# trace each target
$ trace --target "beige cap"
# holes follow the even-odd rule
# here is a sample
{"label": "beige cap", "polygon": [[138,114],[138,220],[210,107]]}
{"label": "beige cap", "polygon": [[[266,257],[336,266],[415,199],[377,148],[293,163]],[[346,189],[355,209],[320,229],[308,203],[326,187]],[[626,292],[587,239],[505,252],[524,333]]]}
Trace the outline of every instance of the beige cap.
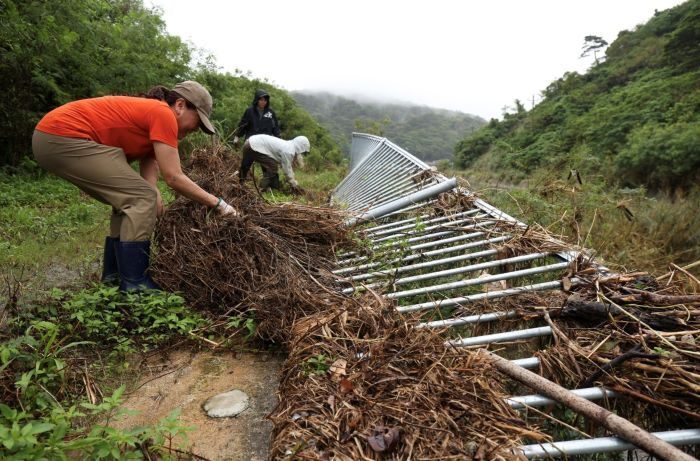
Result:
{"label": "beige cap", "polygon": [[196,107],[201,123],[200,128],[208,134],[214,134],[215,130],[209,118],[212,111],[213,100],[209,92],[202,85],[195,81],[184,81],[174,86],[172,90],[176,92]]}

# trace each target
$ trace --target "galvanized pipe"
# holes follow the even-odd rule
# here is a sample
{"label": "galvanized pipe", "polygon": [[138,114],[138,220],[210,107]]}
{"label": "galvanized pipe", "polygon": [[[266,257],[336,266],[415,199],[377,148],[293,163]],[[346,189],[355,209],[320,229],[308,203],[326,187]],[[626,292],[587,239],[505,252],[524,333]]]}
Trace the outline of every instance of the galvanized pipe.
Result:
{"label": "galvanized pipe", "polygon": [[400,214],[403,214],[416,209],[429,206],[437,202],[435,201],[437,200],[431,200],[423,203],[415,204],[405,208],[395,211],[384,216],[381,218],[386,218]]}
{"label": "galvanized pipe", "polygon": [[539,358],[535,357],[528,357],[530,358],[526,358],[511,360],[512,363],[527,369],[534,368],[538,367],[540,362]]}
{"label": "galvanized pipe", "polygon": [[[333,192],[332,197],[335,197],[341,190],[345,188],[347,184],[353,176],[354,171],[376,151],[383,145],[385,139],[383,139],[373,146],[367,146],[366,148],[362,148],[363,153],[361,154],[363,158],[352,165],[351,169],[344,179],[335,187]],[[353,135],[353,146],[355,143],[355,138]],[[352,156],[353,147],[351,144],[351,154]],[[359,154],[360,148],[355,151]]]}
{"label": "galvanized pipe", "polygon": [[[348,200],[353,199],[366,191],[366,187],[359,187],[360,184],[373,187],[379,184],[391,181],[393,178],[387,174],[387,168],[396,170],[401,169],[406,170],[414,167],[410,162],[398,160],[398,163],[395,155],[389,148],[385,148],[376,152],[358,172],[358,177],[353,188],[349,188],[345,195]],[[358,200],[351,200],[356,202]]]}
{"label": "galvanized pipe", "polygon": [[452,178],[448,180],[425,189],[405,197],[396,200],[376,208],[356,217],[346,220],[344,224],[347,226],[351,226],[363,221],[376,219],[389,213],[403,208],[411,204],[431,198],[454,188],[457,184],[456,178]]}
{"label": "galvanized pipe", "polygon": [[[545,396],[537,394],[533,394],[531,395],[519,396],[507,398],[506,401],[513,409],[521,409],[529,407],[540,407],[558,403],[554,400]],[[572,394],[590,401],[600,400],[606,398],[612,398],[617,397],[617,394],[613,391],[600,387],[592,387],[588,388],[585,388],[570,390]]]}
{"label": "galvanized pipe", "polygon": [[360,189],[360,185],[375,177],[378,170],[378,166],[384,160],[389,158],[391,154],[390,150],[384,146],[381,146],[369,156],[366,158],[361,167],[356,168],[348,178],[350,178],[343,188],[338,190],[334,193],[334,197],[339,198],[344,200],[348,195],[356,193]]}
{"label": "galvanized pipe", "polygon": [[[391,281],[392,286],[405,284],[466,273],[484,269],[492,268],[515,263],[530,261],[543,258],[551,254],[548,253],[535,253],[509,258],[496,260],[449,269],[401,278]],[[364,286],[352,287],[343,290],[343,293],[351,293],[355,291],[361,291],[368,288],[374,288],[386,284],[381,282],[376,282]],[[456,258],[446,258],[450,260]]]}
{"label": "galvanized pipe", "polygon": [[[415,173],[415,166],[408,164],[402,164],[394,165],[389,172],[385,170],[380,163],[376,167],[377,171],[367,178],[367,186],[355,190],[346,197],[347,202],[361,206],[369,204],[376,200],[379,192],[383,190],[387,190],[393,185],[402,180],[400,178]],[[383,178],[379,181],[375,181],[374,175]]]}
{"label": "galvanized pipe", "polygon": [[[392,160],[392,164],[390,168],[377,172],[382,176],[382,180],[377,182],[371,186],[360,191],[354,196],[356,201],[362,201],[366,203],[376,200],[382,190],[387,192],[394,191],[405,185],[410,184],[415,185],[418,189],[420,184],[412,180],[424,173],[423,170],[408,162],[398,161]],[[382,201],[386,198],[382,196]]]}
{"label": "galvanized pipe", "polygon": [[[410,272],[430,267],[434,267],[442,265],[474,259],[497,255],[499,250],[492,249],[472,253],[468,253],[446,258],[437,259],[415,264],[403,266],[383,271],[379,271],[351,276],[347,278],[347,281],[357,281],[380,277],[393,277],[401,273]],[[427,257],[425,254],[417,256]],[[451,253],[459,250],[452,250]],[[466,245],[458,245],[462,247]],[[392,264],[388,262],[384,264]]]}
{"label": "galvanized pipe", "polygon": [[372,203],[371,208],[375,208],[383,204],[387,203],[404,196],[425,188],[409,180],[405,180],[385,185],[382,189],[381,189],[369,196],[364,203]]}
{"label": "galvanized pipe", "polygon": [[480,336],[463,338],[456,340],[451,340],[444,343],[449,347],[463,347],[489,344],[499,342],[504,342],[552,335],[552,328],[547,326],[533,328],[506,332]]}
{"label": "galvanized pipe", "polygon": [[399,227],[408,223],[415,223],[416,221],[425,219],[430,217],[432,215],[424,214],[419,216],[408,218],[401,220],[391,222],[384,224],[362,229],[362,233],[366,236],[378,234],[379,231],[390,230],[393,228]]}
{"label": "galvanized pipe", "polygon": [[[373,229],[372,232],[365,232],[365,236],[370,234],[374,237],[388,234],[397,233],[404,230],[415,229],[418,224],[427,225],[442,223],[446,221],[450,223],[456,222],[457,218],[461,218],[467,216],[471,216],[480,212],[482,210],[476,209],[471,209],[471,210],[438,217],[430,219],[424,219],[432,217],[429,215],[423,215],[418,218],[413,218],[399,222],[403,225],[390,228],[378,230]],[[406,221],[412,222],[408,224]]]}
{"label": "galvanized pipe", "polygon": [[[515,287],[503,290],[481,293],[461,297],[445,299],[437,301],[433,301],[405,306],[398,306],[397,311],[401,313],[455,306],[456,305],[489,299],[495,299],[515,295],[522,293],[557,289],[561,289],[561,280],[552,281]],[[572,284],[579,283],[579,279],[571,279]]]}
{"label": "galvanized pipe", "polygon": [[518,316],[517,311],[508,311],[504,312],[495,312],[482,314],[478,314],[455,318],[419,323],[414,327],[418,329],[425,328],[442,328],[458,326],[469,324],[481,323],[485,323],[503,319],[514,318]]}
{"label": "galvanized pipe", "polygon": [[421,230],[416,229],[406,232],[396,232],[376,239],[372,239],[372,242],[376,244],[381,242],[398,239],[399,238],[405,238],[414,235],[422,235],[426,233],[441,229],[450,230],[461,229],[463,228],[462,224],[471,222],[472,223],[476,220],[484,217],[484,215],[477,215],[479,216],[470,217],[463,219],[456,219],[458,220],[440,222],[436,224],[428,226]]}
{"label": "galvanized pipe", "polygon": [[[460,231],[464,231],[481,228],[485,228],[493,224],[493,221],[483,221],[485,222],[465,226],[453,231],[448,231],[438,232],[421,236],[410,238],[404,241],[390,243],[383,245],[376,245],[371,248],[372,251],[379,250],[385,250],[379,254],[387,252],[387,250],[393,247],[398,247],[405,243],[411,243],[418,242],[456,233]],[[464,234],[437,240],[409,247],[408,250],[410,251],[442,245],[472,238],[470,234]],[[337,264],[342,265],[353,262],[357,262],[368,259],[368,256],[359,256],[338,261]],[[372,258],[378,255],[373,253]]]}
{"label": "galvanized pipe", "polygon": [[493,282],[549,272],[556,271],[569,267],[570,262],[563,262],[544,266],[497,274],[481,278],[474,278],[461,281],[402,291],[387,294],[385,297],[391,299],[396,299],[408,297],[416,295],[425,294],[477,285],[480,285]]}
{"label": "galvanized pipe", "polygon": [[[469,243],[423,252],[408,255],[402,258],[398,258],[384,262],[377,262],[335,270],[333,273],[339,275],[350,272],[369,269],[382,265],[389,265],[402,262],[408,262],[423,258],[427,258],[444,254],[448,254],[467,249],[476,248],[489,244],[502,242],[509,239],[508,235]],[[484,232],[476,232],[460,236],[460,240],[468,240],[472,238],[484,235]],[[477,257],[492,255],[497,253],[497,250],[484,250],[483,252],[469,253],[469,255],[479,255]],[[387,275],[391,275],[395,272],[402,272],[403,267],[375,272],[378,274]],[[413,251],[416,247],[410,247],[408,251]],[[453,241],[447,243],[454,243],[454,239],[449,239]],[[413,266],[403,266],[407,268]],[[362,274],[366,276],[372,274]],[[429,262],[418,264],[427,264]],[[422,244],[416,246],[424,246]]]}
{"label": "galvanized pipe", "polygon": [[[529,459],[545,459],[560,458],[581,455],[635,450],[636,446],[618,437],[602,437],[582,440],[574,440],[528,445],[520,447],[524,456]],[[700,444],[700,429],[685,429],[650,433],[654,436],[674,446],[693,445]]]}

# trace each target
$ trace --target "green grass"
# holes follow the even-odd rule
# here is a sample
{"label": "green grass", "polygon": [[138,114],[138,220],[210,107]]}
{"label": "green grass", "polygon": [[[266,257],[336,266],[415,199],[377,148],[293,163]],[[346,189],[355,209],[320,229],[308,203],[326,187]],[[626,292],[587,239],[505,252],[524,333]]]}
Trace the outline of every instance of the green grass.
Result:
{"label": "green grass", "polygon": [[0,267],[39,276],[50,266],[56,264],[79,268],[88,266],[97,259],[105,235],[108,230],[110,208],[81,193],[75,186],[55,176],[43,174],[36,169],[12,175],[0,172]]}
{"label": "green grass", "polygon": [[582,177],[582,185],[569,176],[569,171],[543,171],[518,184],[498,182],[503,173],[481,170],[452,171],[447,172],[466,178],[473,189],[487,202],[529,224],[539,224],[568,242],[593,250],[598,257],[612,267],[629,270],[644,270],[660,274],[666,272],[670,263],[681,265],[700,260],[700,216],[697,212],[697,205],[700,201],[700,187],[685,192],[672,194],[660,192],[652,195],[643,189],[616,189],[606,185],[599,177]]}

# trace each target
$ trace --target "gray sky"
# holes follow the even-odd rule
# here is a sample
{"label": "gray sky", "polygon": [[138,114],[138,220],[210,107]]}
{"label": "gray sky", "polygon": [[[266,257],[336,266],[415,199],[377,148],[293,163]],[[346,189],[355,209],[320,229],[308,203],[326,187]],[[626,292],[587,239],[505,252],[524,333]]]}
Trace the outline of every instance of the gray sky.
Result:
{"label": "gray sky", "polygon": [[242,70],[288,90],[323,90],[345,95],[357,94],[384,100],[396,100],[461,111],[487,118],[500,117],[504,108],[518,98],[529,108],[546,86],[567,71],[585,72],[594,58],[580,58],[585,35],[597,35],[612,43],[620,30],[629,30],[651,18],[655,9],[663,10],[683,2],[678,0],[505,0],[424,0],[419,2],[408,0],[294,0],[230,1],[202,0],[146,0],[145,4],[160,7],[169,32],[213,54],[224,71]]}

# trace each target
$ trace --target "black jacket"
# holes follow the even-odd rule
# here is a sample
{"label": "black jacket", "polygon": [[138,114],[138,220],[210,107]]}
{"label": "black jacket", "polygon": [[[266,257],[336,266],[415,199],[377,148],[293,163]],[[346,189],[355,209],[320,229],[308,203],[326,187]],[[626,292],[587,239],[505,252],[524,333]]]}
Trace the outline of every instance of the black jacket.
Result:
{"label": "black jacket", "polygon": [[[253,135],[260,134],[266,134],[280,137],[281,134],[278,120],[274,111],[270,109],[269,94],[263,90],[257,90],[253,102],[251,106],[246,109],[238,125],[237,136],[247,138]],[[269,102],[261,114],[257,106],[258,100],[266,96]]]}

